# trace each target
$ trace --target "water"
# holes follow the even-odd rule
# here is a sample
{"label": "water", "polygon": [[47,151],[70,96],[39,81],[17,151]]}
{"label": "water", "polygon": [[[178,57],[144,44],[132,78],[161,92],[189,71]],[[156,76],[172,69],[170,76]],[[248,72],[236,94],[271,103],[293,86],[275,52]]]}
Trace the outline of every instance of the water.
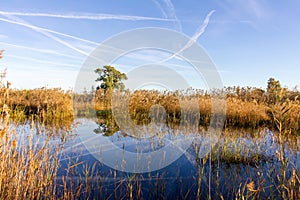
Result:
{"label": "water", "polygon": [[[260,198],[279,198],[283,189],[278,188],[280,181],[279,175],[284,171],[286,172],[286,181],[288,183],[294,168],[299,175],[300,169],[300,142],[298,137],[289,137],[283,145],[279,144],[277,135],[267,129],[262,130],[253,135],[244,131],[235,131],[225,136],[221,136],[217,145],[213,147],[211,153],[203,157],[201,147],[209,137],[200,135],[194,132],[188,133],[182,133],[174,128],[158,125],[153,128],[160,134],[155,134],[150,130],[143,127],[135,134],[118,131],[110,132],[108,126],[100,120],[81,118],[74,121],[75,127],[71,132],[58,134],[50,140],[54,143],[64,143],[64,148],[60,155],[61,166],[58,172],[58,191],[63,191],[63,180],[67,180],[67,187],[71,190],[79,193],[82,199],[89,197],[104,199],[126,199],[130,198],[139,199],[194,199],[198,197],[206,200],[209,196],[213,199],[233,199],[242,195],[256,195]],[[159,156],[155,159],[150,159],[150,163],[143,160],[140,156],[152,152],[160,152]],[[278,155],[283,148],[284,158],[288,163],[285,167],[278,159]],[[137,173],[127,172],[130,167],[137,167],[148,170]],[[43,141],[43,133],[38,134],[37,128],[34,128],[37,141]],[[251,192],[246,185],[253,181],[256,192]],[[127,159],[126,154],[135,156],[136,160]],[[30,126],[24,124],[25,130],[29,131]],[[171,159],[172,153],[177,154]],[[298,182],[296,186],[300,187]]]}

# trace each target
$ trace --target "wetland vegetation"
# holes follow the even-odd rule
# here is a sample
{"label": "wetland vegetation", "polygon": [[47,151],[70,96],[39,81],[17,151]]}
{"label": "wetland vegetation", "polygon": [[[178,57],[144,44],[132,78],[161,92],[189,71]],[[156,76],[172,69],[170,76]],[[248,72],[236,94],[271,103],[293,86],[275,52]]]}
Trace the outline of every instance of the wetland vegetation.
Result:
{"label": "wetland vegetation", "polygon": [[[266,90],[259,88],[228,87],[221,90],[211,91],[193,90],[167,92],[150,90],[139,90],[132,93],[128,108],[130,116],[137,125],[148,125],[151,121],[151,107],[157,103],[164,108],[165,118],[157,125],[161,133],[152,140],[131,137],[119,128],[111,111],[112,88],[127,76],[114,70],[113,66],[96,70],[99,75],[100,86],[96,89],[80,94],[74,94],[70,91],[42,88],[30,90],[17,90],[9,88],[10,84],[2,82],[0,99],[1,117],[0,144],[0,199],[169,199],[300,199],[300,140],[299,136],[300,126],[300,92],[296,89],[292,90],[282,87],[276,79],[269,79]],[[178,124],[182,118],[179,99],[183,97],[197,100],[198,104],[186,104],[188,111],[200,110],[199,131],[184,134],[188,135],[197,134],[191,145],[177,161],[162,169],[145,173],[129,173],[116,170],[106,166],[90,154],[78,136],[85,133],[78,131],[82,124],[90,124],[86,130],[101,138],[108,138],[123,151],[144,151],[146,147],[150,151],[162,146],[167,142],[170,135],[180,135]],[[211,94],[225,95],[226,103],[226,114],[225,125],[216,144],[212,148],[209,154],[201,155],[201,147],[208,137],[207,127],[211,119]],[[103,69],[117,73],[117,81],[101,75]],[[83,118],[92,114],[93,118]],[[107,84],[106,80],[112,81]]]}

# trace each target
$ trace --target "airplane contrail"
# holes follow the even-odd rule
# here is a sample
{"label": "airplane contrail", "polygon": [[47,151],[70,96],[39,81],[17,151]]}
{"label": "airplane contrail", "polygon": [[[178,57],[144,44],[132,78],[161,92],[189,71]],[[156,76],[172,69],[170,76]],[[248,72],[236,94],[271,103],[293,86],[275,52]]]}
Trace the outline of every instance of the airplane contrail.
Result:
{"label": "airplane contrail", "polygon": [[[48,33],[53,33],[59,35],[67,37],[80,41],[91,44],[96,45],[96,46],[100,44],[89,40],[83,39],[78,37],[63,33],[55,31],[49,29],[43,28],[36,26],[35,27],[43,31],[50,32]],[[16,24],[21,25],[23,24],[18,23],[17,24],[17,20],[13,21],[1,18],[1,21],[3,21]],[[24,24],[26,23],[22,23]],[[31,26],[33,26],[32,24]]]}
{"label": "airplane contrail", "polygon": [[200,26],[192,37],[188,44],[190,45],[187,48],[191,46],[205,31],[209,23],[211,15],[216,11],[214,10],[213,10],[209,12],[206,17],[202,25],[203,26]]}
{"label": "airplane contrail", "polygon": [[[90,56],[89,53],[86,52],[79,49],[75,47],[71,44],[58,38],[51,34],[49,33],[52,33],[63,36],[78,40],[84,42],[89,43],[95,45],[99,45],[99,43],[94,42],[77,37],[70,35],[47,29],[32,25],[17,17],[13,16],[5,16],[9,18],[9,19],[0,18],[0,21],[3,21],[8,23],[20,25],[31,29],[46,36],[47,37],[69,48],[86,56]],[[98,58],[92,57],[97,60],[101,60],[102,59]],[[116,50],[120,50],[115,48],[114,48]],[[13,20],[8,20],[11,19]]]}
{"label": "airplane contrail", "polygon": [[172,19],[161,18],[151,17],[140,16],[128,15],[123,15],[103,14],[93,14],[89,13],[85,14],[63,14],[43,13],[38,13],[18,12],[14,12],[0,11],[0,14],[5,15],[22,16],[41,17],[63,18],[68,19],[75,19],[94,20],[117,20],[134,21],[138,21],[142,20],[149,21],[175,21]]}
{"label": "airplane contrail", "polygon": [[168,18],[168,15],[167,14],[162,7],[160,3],[156,0],[152,0],[152,1],[157,7],[161,12],[165,18]]}
{"label": "airplane contrail", "polygon": [[[19,25],[27,27],[33,29],[33,30],[38,29],[42,31],[49,32],[47,33],[52,33],[58,35],[70,38],[83,42],[97,46],[101,44],[93,41],[92,41],[81,38],[71,35],[63,33],[48,29],[37,26],[31,25],[27,23],[23,20],[20,22],[21,19],[18,18],[17,17],[9,16],[10,19],[15,19],[14,21],[2,18],[0,18],[0,21],[4,21],[10,23]],[[113,48],[116,50],[121,50],[119,49]],[[16,19],[17,18],[17,21]]]}
{"label": "airplane contrail", "polygon": [[205,31],[209,23],[211,15],[215,12],[215,10],[211,10],[207,15],[201,26],[197,29],[195,33],[185,45],[184,47],[179,50],[179,51],[174,53],[174,54],[167,58],[159,62],[160,63],[166,62],[173,58],[177,56],[184,51],[193,45],[197,40]]}
{"label": "airplane contrail", "polygon": [[165,3],[169,9],[171,15],[174,19],[178,26],[180,32],[182,32],[182,28],[180,20],[178,19],[175,11],[174,5],[172,4],[171,0],[164,0]]}
{"label": "airplane contrail", "polygon": [[5,18],[0,18],[0,21],[9,22],[7,23],[15,24],[27,27],[36,31],[51,39],[52,39],[57,42],[72,49],[77,52],[86,56],[90,55],[89,54],[75,47],[67,42],[62,40],[58,38],[46,31],[41,28],[38,27],[30,24],[16,17],[8,16],[4,15],[8,18],[14,20],[3,19]]}

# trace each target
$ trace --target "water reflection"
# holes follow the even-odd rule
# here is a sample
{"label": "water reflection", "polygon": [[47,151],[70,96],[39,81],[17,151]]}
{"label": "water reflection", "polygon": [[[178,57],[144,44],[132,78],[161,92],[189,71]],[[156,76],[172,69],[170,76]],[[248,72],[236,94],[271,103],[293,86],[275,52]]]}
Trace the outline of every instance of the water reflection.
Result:
{"label": "water reflection", "polygon": [[[148,122],[138,126],[134,130],[136,133],[129,132],[134,129],[121,130],[114,119],[113,115],[111,111],[106,111],[98,112],[95,120],[97,124],[97,128],[93,129],[94,133],[108,137],[111,142],[120,149],[131,152],[140,153],[155,151],[169,145],[172,141],[183,142],[185,138],[192,138],[192,145],[195,149],[195,156],[194,160],[198,160],[203,157],[201,150],[206,142],[209,141],[209,136],[203,131],[194,132],[192,131],[188,132],[180,130],[178,125],[173,123],[164,123],[166,119],[163,113],[159,111],[159,108],[154,108],[154,112],[150,112]],[[276,160],[279,152],[283,145],[284,157],[289,159],[290,162],[299,169],[300,167],[300,162],[299,153],[300,143],[299,136],[288,136],[285,138],[284,145],[279,143],[278,135],[268,129],[262,129],[253,131],[250,134],[248,130],[227,130],[226,133],[223,133],[212,153],[216,157],[226,163],[241,163],[254,165],[258,162]],[[184,152],[185,155],[189,160],[191,156]],[[152,116],[156,114],[156,118]]]}
{"label": "water reflection", "polygon": [[110,136],[119,131],[119,128],[115,121],[115,120],[111,111],[97,111],[96,113],[97,119],[96,117],[96,122],[98,125],[98,127],[93,131],[97,134],[101,134],[105,136]]}
{"label": "water reflection", "polygon": [[[57,173],[57,190],[62,196],[65,188],[80,196],[76,197],[83,199],[90,198],[113,199],[131,198],[138,199],[158,199],[162,198],[169,199],[183,198],[192,199],[206,199],[210,192],[212,199],[220,199],[220,195],[225,199],[233,199],[251,194],[246,185],[253,182],[256,193],[251,193],[253,198],[274,199],[281,197],[285,190],[281,185],[290,186],[294,184],[295,193],[300,186],[298,180],[293,178],[293,173],[299,176],[300,168],[300,141],[298,136],[287,136],[283,144],[279,143],[278,135],[267,129],[262,129],[250,134],[246,131],[234,130],[224,132],[217,144],[212,150],[211,154],[202,158],[199,154],[202,145],[209,137],[203,132],[192,133],[181,132],[174,126],[166,125],[162,123],[148,123],[146,127],[141,125],[138,137],[120,130],[110,112],[99,114],[98,118],[92,119],[83,118],[75,120],[71,126],[60,127],[59,131],[49,125],[45,126],[41,123],[27,123],[23,125],[16,125],[17,132],[20,128],[25,136],[33,133],[36,137],[35,141],[43,141],[47,134],[55,133],[49,144],[64,143],[64,147],[59,156],[61,166]],[[173,141],[184,142],[183,138],[191,135],[194,140],[178,159],[161,169],[142,173],[131,173],[119,171],[96,159],[84,145],[81,139],[88,139],[95,140],[95,151],[99,152],[100,148],[106,148],[106,143],[100,144],[94,138],[104,138],[115,146],[120,152],[145,153],[156,151],[164,148]],[[284,164],[280,161],[278,155],[282,148],[284,152]],[[151,135],[146,135],[151,127],[159,134]],[[169,157],[160,154],[159,158],[162,162]],[[114,155],[110,159],[117,159],[113,150]]]}
{"label": "water reflection", "polygon": [[[276,198],[281,196],[284,189],[280,188],[279,184],[286,184],[292,179],[294,171],[299,175],[300,167],[300,142],[298,137],[287,137],[284,146],[284,157],[289,159],[285,165],[278,159],[277,154],[282,146],[279,142],[276,134],[267,129],[262,129],[253,134],[240,130],[235,130],[224,132],[218,143],[212,150],[211,154],[199,159],[199,151],[202,144],[210,137],[199,131],[197,138],[194,133],[189,133],[194,139],[188,149],[176,160],[160,170],[138,173],[130,173],[117,170],[108,166],[94,157],[83,145],[78,146],[81,141],[74,142],[66,157],[68,162],[75,163],[84,163],[74,167],[72,174],[63,174],[72,178],[72,183],[79,186],[87,181],[91,190],[90,196],[110,199],[129,198],[131,193],[134,199],[142,198],[147,199],[171,198],[206,199],[210,192],[212,199],[217,199],[221,196],[225,199],[232,199],[250,194],[246,184],[254,183],[254,189],[260,190],[251,197],[260,198]],[[137,138],[118,130],[116,124],[111,121],[113,117],[105,119],[101,118],[93,120],[81,119],[83,128],[78,130],[78,134],[87,135],[89,131],[96,137],[105,138],[114,144],[121,152],[144,153],[156,151],[165,147],[172,140],[187,136],[187,133],[181,133],[177,130],[166,126],[159,126],[163,133],[161,138],[157,135],[149,137],[143,137]],[[81,197],[85,198],[89,195],[82,190]],[[98,144],[97,152],[101,147],[105,149],[105,144]],[[87,179],[83,173],[88,168],[89,172]],[[295,190],[300,186],[299,182],[295,182]],[[162,153],[160,160],[168,159]],[[99,129],[101,134],[96,134],[94,129]],[[114,160],[117,156],[111,156],[110,160]],[[281,175],[285,172],[286,178]],[[125,160],[124,165],[130,161]],[[111,126],[117,128],[111,130]],[[147,128],[140,132],[146,132]],[[110,128],[111,132],[106,133]]]}

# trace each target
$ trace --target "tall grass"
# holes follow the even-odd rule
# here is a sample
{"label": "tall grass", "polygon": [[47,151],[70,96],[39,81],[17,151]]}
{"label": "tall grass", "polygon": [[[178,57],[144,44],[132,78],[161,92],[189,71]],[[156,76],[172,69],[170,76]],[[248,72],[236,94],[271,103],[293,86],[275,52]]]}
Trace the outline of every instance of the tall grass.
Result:
{"label": "tall grass", "polygon": [[[195,176],[188,181],[184,181],[184,177],[180,177],[180,166],[173,166],[170,171],[156,172],[145,174],[126,174],[122,176],[115,170],[101,171],[104,167],[98,162],[91,164],[79,159],[80,155],[70,159],[63,175],[59,176],[58,172],[61,161],[59,157],[63,147],[60,142],[51,143],[51,136],[46,135],[37,139],[37,124],[33,119],[40,119],[45,123],[55,119],[59,121],[73,116],[71,94],[58,89],[10,90],[9,85],[1,83],[0,94],[1,125],[0,130],[0,199],[83,199],[102,198],[105,193],[107,198],[122,199],[141,199],[146,196],[156,199],[172,197],[172,192],[176,191],[177,198],[186,199],[194,197],[198,199],[206,199],[211,196],[206,193],[211,190],[209,183],[213,183],[214,199],[259,199],[263,198],[276,199],[300,199],[300,185],[298,160],[294,163],[290,161],[291,155],[286,153],[295,149],[292,156],[299,154],[299,137],[291,136],[299,130],[300,104],[296,97],[298,93],[283,97],[276,102],[269,103],[268,98],[261,90],[243,89],[226,91],[227,110],[225,128],[232,127],[247,127],[256,128],[262,126],[269,126],[277,130],[279,134],[272,135],[270,140],[276,143],[276,153],[272,155],[265,153],[268,141],[260,131],[252,139],[239,133],[225,131],[218,143],[212,150],[211,155],[200,159],[198,154],[201,143],[194,142],[188,153],[192,151],[194,160],[189,163],[196,172]],[[160,112],[152,112],[155,108],[165,110],[166,118],[160,118],[171,123],[178,123],[182,120],[188,120],[182,117],[180,99],[198,99],[195,102],[183,105],[188,112],[192,113],[196,110],[200,111],[200,125],[205,126],[211,121],[211,103],[210,94],[201,91],[189,92],[164,92],[140,90],[132,94],[129,107],[130,114],[133,119],[147,123],[151,120],[151,114]],[[115,133],[116,127],[113,117],[107,110],[111,109],[110,104],[111,94],[107,92],[104,96],[99,90],[95,96],[80,102],[83,109],[90,108],[90,102],[95,101],[96,110],[105,110],[98,114],[106,119],[98,119],[98,124],[105,124],[113,129],[106,131],[110,135]],[[15,118],[19,121],[31,115],[30,130],[17,129],[11,120]],[[168,180],[167,173],[173,173],[173,182]],[[152,108],[156,104],[160,103],[161,107]],[[241,172],[249,176],[241,178]],[[207,177],[213,175],[211,181],[207,181]],[[212,171],[208,170],[212,163]]]}
{"label": "tall grass", "polygon": [[56,185],[54,177],[56,177],[57,170],[59,165],[58,155],[59,149],[58,151],[59,146],[53,147],[48,141],[44,141],[40,144],[34,142],[32,129],[30,134],[26,138],[22,136],[25,132],[17,133],[15,129],[9,130],[5,129],[0,133],[2,134],[0,140],[1,144],[0,165],[0,199],[43,199],[54,195]]}
{"label": "tall grass", "polygon": [[34,121],[32,121],[31,128],[29,133],[24,130],[16,130],[16,127],[12,125],[10,117],[10,110],[8,104],[10,101],[9,93],[10,95],[9,87],[1,87],[2,95],[2,99],[0,139],[0,199],[44,199],[54,195],[56,186],[54,176],[55,178],[59,164],[58,154],[60,146],[59,145],[55,146],[49,143],[49,136],[45,138],[41,142],[37,141],[34,135]]}
{"label": "tall grass", "polygon": [[72,121],[73,117],[72,96],[71,91],[66,92],[58,88],[53,89],[41,88],[36,89],[26,90],[10,90],[9,97],[6,98],[5,89],[2,89],[0,95],[0,106],[7,105],[10,110],[10,114],[11,118],[17,121],[21,121],[29,117],[40,120],[46,123],[54,122],[59,123],[59,121]]}
{"label": "tall grass", "polygon": [[[199,126],[208,126],[210,122],[212,113],[211,100],[210,94],[198,90],[188,91],[164,92],[148,90],[138,90],[131,94],[130,101],[128,107],[129,112],[132,119],[139,123],[148,123],[150,120],[150,111],[152,106],[157,104],[163,107],[167,116],[167,122],[174,123],[179,123],[181,119],[182,105],[180,103],[182,99],[197,99],[198,103],[194,101],[190,101],[185,105],[184,109],[191,113],[197,111],[201,112]],[[224,128],[249,128],[256,129],[262,126],[270,128],[274,130],[278,130],[278,128],[274,122],[272,111],[273,107],[280,106],[280,103],[272,104],[268,102],[267,97],[257,97],[257,93],[253,92],[253,89],[249,88],[250,91],[245,90],[244,93],[238,95],[228,91],[226,89],[217,92],[226,94],[226,118]],[[291,111],[288,117],[286,128],[290,129],[290,134],[300,134],[300,101],[295,96],[295,92],[281,99],[281,104],[285,102],[289,104]],[[112,93],[104,93],[100,90],[95,93],[95,98],[89,98],[85,104],[85,109],[89,108],[91,110],[111,110]],[[122,102],[117,102],[119,107]],[[123,101],[120,97],[119,101]]]}

